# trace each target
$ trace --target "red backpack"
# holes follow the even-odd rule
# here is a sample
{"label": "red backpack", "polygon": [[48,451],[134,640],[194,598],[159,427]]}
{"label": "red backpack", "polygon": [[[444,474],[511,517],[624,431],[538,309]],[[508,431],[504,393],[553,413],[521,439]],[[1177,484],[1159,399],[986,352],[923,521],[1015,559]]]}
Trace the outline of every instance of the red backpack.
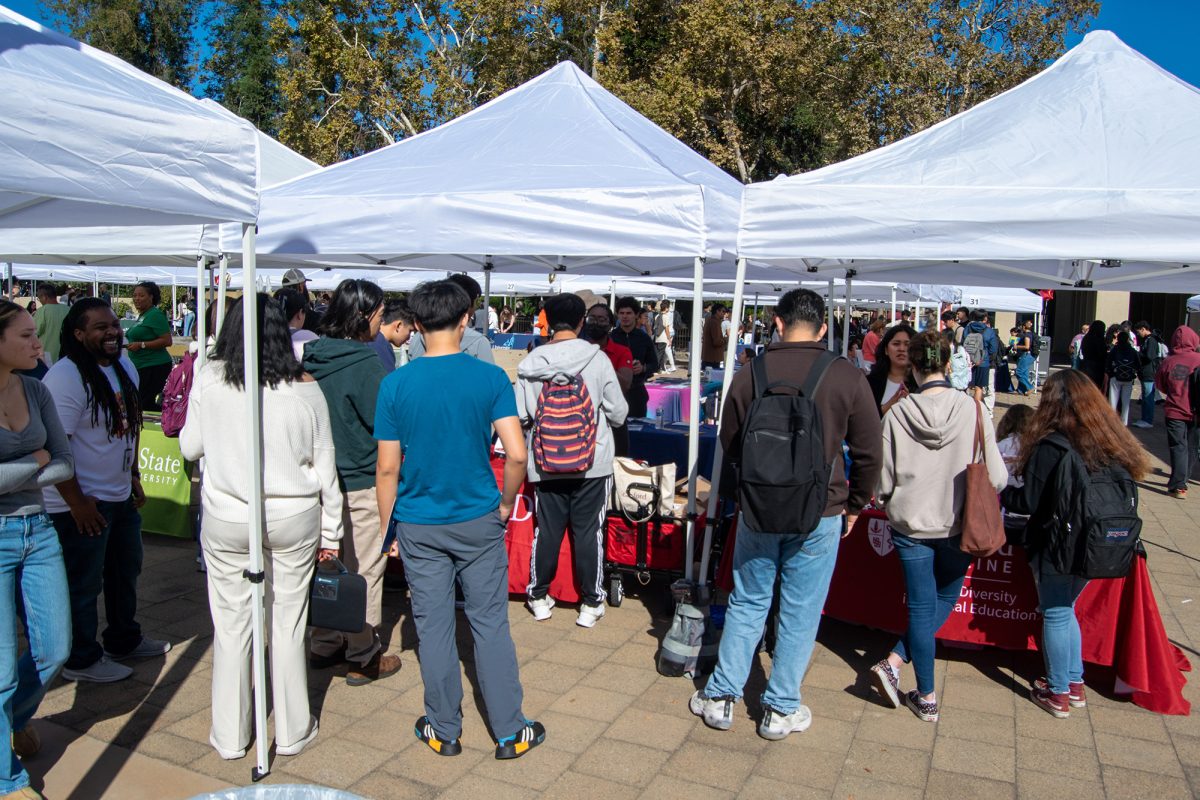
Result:
{"label": "red backpack", "polygon": [[532,446],[535,462],[539,471],[545,474],[578,473],[586,472],[593,464],[596,450],[597,426],[595,408],[581,373],[571,376],[560,374],[544,383],[538,399],[532,438]]}
{"label": "red backpack", "polygon": [[166,437],[178,437],[186,421],[189,394],[193,381],[193,370],[196,354],[189,351],[171,371],[165,384],[162,395],[161,427]]}

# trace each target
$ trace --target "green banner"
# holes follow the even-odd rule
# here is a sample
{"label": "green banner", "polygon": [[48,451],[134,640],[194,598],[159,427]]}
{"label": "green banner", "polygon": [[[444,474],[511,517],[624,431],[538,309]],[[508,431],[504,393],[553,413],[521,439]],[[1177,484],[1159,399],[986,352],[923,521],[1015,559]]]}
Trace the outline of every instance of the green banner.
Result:
{"label": "green banner", "polygon": [[191,508],[191,466],[181,455],[178,439],[164,436],[159,424],[147,421],[141,432],[138,460],[142,486],[146,496],[146,504],[141,510],[143,531],[151,532],[192,539],[193,518]]}

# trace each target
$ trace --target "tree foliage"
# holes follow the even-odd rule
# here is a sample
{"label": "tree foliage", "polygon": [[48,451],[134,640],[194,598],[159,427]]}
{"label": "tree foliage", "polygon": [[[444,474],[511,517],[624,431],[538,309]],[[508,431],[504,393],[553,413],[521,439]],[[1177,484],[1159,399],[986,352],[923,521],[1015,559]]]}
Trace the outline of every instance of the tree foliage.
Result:
{"label": "tree foliage", "polygon": [[205,94],[269,134],[275,135],[281,110],[277,76],[277,66],[270,28],[270,11],[265,3],[254,0],[230,0],[214,5],[208,21],[210,52],[202,67],[202,78]]}

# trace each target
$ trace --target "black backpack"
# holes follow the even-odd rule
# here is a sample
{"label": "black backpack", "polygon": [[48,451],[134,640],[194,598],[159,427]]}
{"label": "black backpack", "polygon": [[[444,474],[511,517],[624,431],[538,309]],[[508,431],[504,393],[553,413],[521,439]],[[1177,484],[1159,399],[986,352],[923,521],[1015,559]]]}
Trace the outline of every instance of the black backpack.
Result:
{"label": "black backpack", "polygon": [[1041,341],[1041,337],[1036,334],[1030,336],[1029,348],[1030,355],[1036,359],[1040,356]]}
{"label": "black backpack", "polygon": [[1138,378],[1140,363],[1140,357],[1133,350],[1125,352],[1117,351],[1114,355],[1112,365],[1112,377],[1116,380],[1126,382],[1133,381]]}
{"label": "black backpack", "polygon": [[1134,557],[1140,548],[1141,521],[1138,515],[1138,492],[1136,483],[1124,467],[1112,462],[1098,472],[1089,472],[1082,459],[1063,435],[1053,434],[1046,440],[1065,452],[1058,465],[1053,483],[1058,495],[1054,513],[1046,529],[1045,555],[1057,572],[1090,579],[1124,577],[1130,572]]}
{"label": "black backpack", "polygon": [[[816,359],[802,387],[784,382],[769,383],[764,355],[751,360],[754,395],[743,425],[738,481],[738,501],[748,527],[758,532],[806,534],[816,528],[826,508],[828,491],[834,466],[826,461],[822,422],[814,398],[828,367],[840,357],[825,350]],[[781,387],[799,392],[774,394]]]}

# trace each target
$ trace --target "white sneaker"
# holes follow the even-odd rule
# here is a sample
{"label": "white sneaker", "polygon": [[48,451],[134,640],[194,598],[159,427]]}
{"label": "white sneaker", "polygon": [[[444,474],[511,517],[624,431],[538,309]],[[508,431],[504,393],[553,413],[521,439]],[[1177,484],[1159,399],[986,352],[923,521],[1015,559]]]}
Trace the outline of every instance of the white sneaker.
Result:
{"label": "white sneaker", "polygon": [[104,655],[109,659],[116,661],[138,658],[151,658],[161,656],[169,652],[172,646],[170,642],[143,637],[136,647],[128,653],[117,655],[104,650]]}
{"label": "white sneaker", "polygon": [[758,727],[758,733],[762,738],[770,740],[781,740],[793,732],[803,732],[811,726],[812,720],[810,709],[806,706],[800,705],[796,711],[785,716],[768,706],[764,706],[764,716]]}
{"label": "white sneaker", "polygon": [[102,656],[98,661],[86,668],[80,669],[64,669],[61,674],[64,680],[81,682],[110,683],[117,682],[129,678],[133,672],[132,668],[115,662],[106,656]]}
{"label": "white sneaker", "polygon": [[309,744],[318,736],[319,728],[317,717],[310,717],[310,732],[298,742],[294,744],[284,746],[277,743],[276,750],[277,755],[292,756],[300,754],[305,748]]}
{"label": "white sneaker", "polygon": [[1152,428],[1153,425],[1143,420],[1138,420],[1131,424],[1134,427],[1145,429]]}
{"label": "white sneaker", "polygon": [[528,599],[526,604],[533,614],[535,620],[540,621],[550,620],[555,602],[553,598],[548,595],[544,597],[536,599]]}
{"label": "white sneaker", "polygon": [[210,744],[218,754],[221,759],[226,760],[236,760],[242,758],[246,755],[247,749],[245,748],[235,751],[231,751],[220,747],[216,742],[215,735],[210,728],[210,733],[209,740]]}
{"label": "white sneaker", "polygon": [[700,691],[695,691],[689,702],[689,709],[693,714],[702,718],[706,725],[717,730],[728,730],[732,727],[733,717],[732,711],[736,698],[730,697],[708,698]]}
{"label": "white sneaker", "polygon": [[579,611],[576,621],[576,625],[587,628],[592,628],[606,614],[604,604],[593,606],[582,604]]}

